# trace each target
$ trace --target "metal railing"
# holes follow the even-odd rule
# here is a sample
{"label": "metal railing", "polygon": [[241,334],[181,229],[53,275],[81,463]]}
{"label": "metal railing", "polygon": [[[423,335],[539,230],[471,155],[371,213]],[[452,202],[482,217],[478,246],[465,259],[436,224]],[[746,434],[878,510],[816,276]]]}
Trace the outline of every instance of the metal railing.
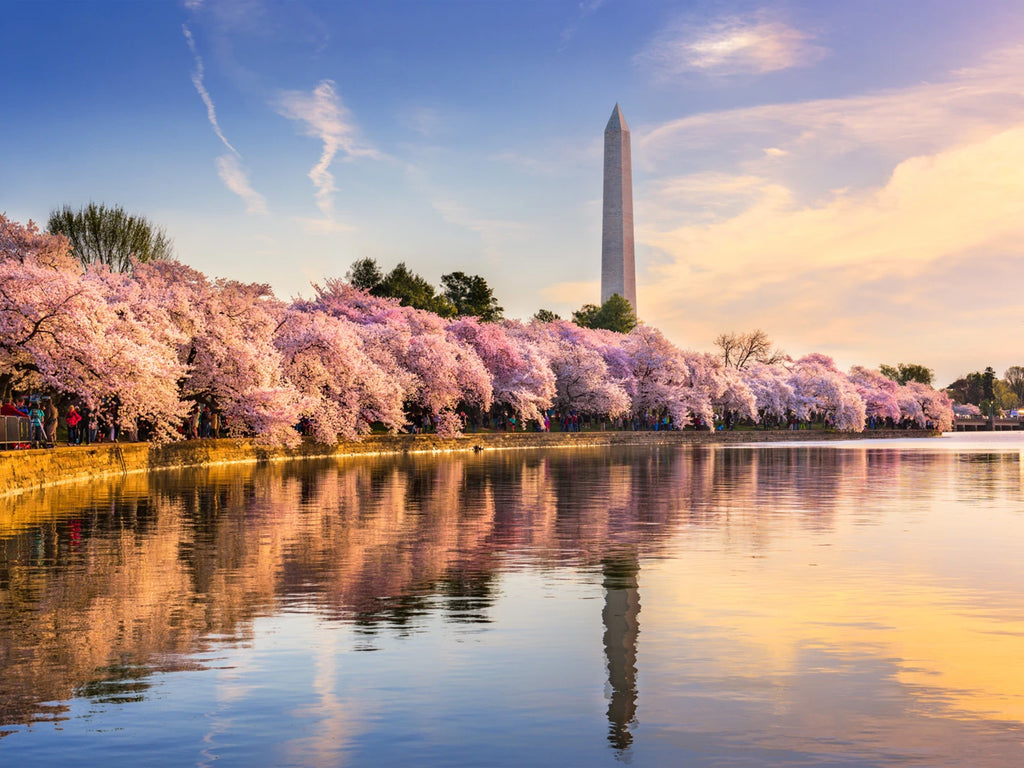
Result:
{"label": "metal railing", "polygon": [[28,418],[13,416],[0,416],[0,448],[12,448],[18,445],[30,443],[30,427]]}

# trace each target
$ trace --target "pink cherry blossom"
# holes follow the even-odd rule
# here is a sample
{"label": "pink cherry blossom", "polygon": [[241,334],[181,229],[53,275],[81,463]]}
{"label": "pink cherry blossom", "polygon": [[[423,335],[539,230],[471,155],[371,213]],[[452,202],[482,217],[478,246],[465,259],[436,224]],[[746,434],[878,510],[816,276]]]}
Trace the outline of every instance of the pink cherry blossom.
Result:
{"label": "pink cherry blossom", "polygon": [[790,382],[791,372],[781,364],[752,363],[742,372],[745,382],[755,398],[756,407],[762,419],[767,419],[768,423],[782,421],[791,413],[796,413],[797,409],[795,392]]}
{"label": "pink cherry blossom", "polygon": [[865,425],[866,407],[854,384],[836,368],[832,358],[819,354],[812,354],[799,359],[793,364],[790,382],[794,392],[797,419],[806,420],[818,416],[831,418],[836,430],[862,432]]}
{"label": "pink cherry blossom", "polygon": [[550,407],[601,416],[638,415],[666,417],[681,427],[698,418],[710,424],[715,412],[771,423],[788,417],[829,419],[837,429],[860,431],[867,417],[901,419],[949,430],[954,412],[946,394],[917,383],[900,386],[861,366],[843,375],[828,356],[817,354],[775,365],[752,365],[742,373],[723,366],[716,356],[677,348],[658,330],[642,324],[626,335],[582,328],[566,321],[481,323],[471,317],[452,321],[372,296],[337,279],[314,286],[314,298],[283,303],[264,285],[212,279],[174,260],[137,264],[131,273],[113,273],[101,266],[82,267],[70,254],[66,240],[0,217],[0,385],[44,389],[75,396],[128,429],[147,422],[154,440],[177,439],[184,416],[199,402],[221,412],[229,433],[292,445],[300,439],[295,425],[305,416],[316,439],[355,438],[378,423],[390,430],[403,429],[410,415],[428,417],[444,435],[461,431],[463,409],[507,408],[523,420],[540,419]]}
{"label": "pink cherry blossom", "polygon": [[898,421],[901,413],[900,405],[897,395],[899,385],[886,377],[878,371],[855,365],[850,371],[849,376],[865,404],[867,416]]}
{"label": "pink cherry blossom", "polygon": [[523,419],[542,419],[542,412],[550,407],[556,392],[555,376],[539,348],[521,333],[509,333],[518,325],[510,320],[503,323],[481,323],[477,318],[463,318],[449,324],[448,334],[473,349],[482,361],[490,376],[494,402],[508,406]]}

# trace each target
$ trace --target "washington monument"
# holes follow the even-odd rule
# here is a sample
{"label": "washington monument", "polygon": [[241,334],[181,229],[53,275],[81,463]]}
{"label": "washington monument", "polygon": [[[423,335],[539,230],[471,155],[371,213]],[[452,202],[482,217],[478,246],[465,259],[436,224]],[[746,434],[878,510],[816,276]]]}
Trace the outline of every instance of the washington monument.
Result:
{"label": "washington monument", "polygon": [[620,109],[617,103],[604,132],[604,180],[603,203],[601,304],[617,292],[629,301],[636,314],[637,308],[635,274],[633,211],[631,172],[630,132]]}

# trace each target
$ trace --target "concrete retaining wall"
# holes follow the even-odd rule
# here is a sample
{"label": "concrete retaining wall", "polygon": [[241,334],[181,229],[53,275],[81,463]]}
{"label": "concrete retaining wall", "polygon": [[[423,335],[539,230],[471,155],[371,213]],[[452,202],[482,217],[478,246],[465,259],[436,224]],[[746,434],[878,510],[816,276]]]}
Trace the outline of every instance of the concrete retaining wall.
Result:
{"label": "concrete retaining wall", "polygon": [[264,447],[242,439],[195,440],[169,444],[125,443],[0,452],[0,496],[70,482],[116,475],[216,464],[245,463],[366,454],[400,454],[404,453],[539,448],[577,448],[614,445],[671,445],[694,444],[721,445],[756,442],[929,437],[939,433],[924,431],[876,431],[860,433],[809,431],[666,432],[505,433],[468,434],[457,438],[445,438],[432,435],[379,435],[334,445],[306,443],[294,449]]}

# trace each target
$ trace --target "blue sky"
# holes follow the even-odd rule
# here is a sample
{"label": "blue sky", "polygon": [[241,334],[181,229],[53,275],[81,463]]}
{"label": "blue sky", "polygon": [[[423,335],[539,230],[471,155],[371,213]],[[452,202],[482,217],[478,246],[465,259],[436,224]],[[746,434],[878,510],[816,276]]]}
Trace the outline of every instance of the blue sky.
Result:
{"label": "blue sky", "polygon": [[942,385],[968,370],[1024,363],[1020,289],[1024,280],[1024,5],[996,0],[806,3],[562,1],[390,2],[358,3],[191,0],[184,2],[63,2],[7,0],[4,25],[15,32],[0,51],[9,108],[0,125],[0,210],[16,220],[45,222],[51,208],[95,201],[121,205],[162,225],[174,239],[177,258],[214,276],[270,283],[281,297],[310,294],[310,283],[343,274],[354,259],[371,255],[386,269],[401,260],[433,282],[454,269],[484,275],[511,317],[526,317],[542,306],[564,314],[599,297],[602,128],[617,101],[632,129],[640,315],[684,347],[710,350],[717,333],[761,327],[793,355],[821,350],[843,365],[914,361],[934,367]]}

